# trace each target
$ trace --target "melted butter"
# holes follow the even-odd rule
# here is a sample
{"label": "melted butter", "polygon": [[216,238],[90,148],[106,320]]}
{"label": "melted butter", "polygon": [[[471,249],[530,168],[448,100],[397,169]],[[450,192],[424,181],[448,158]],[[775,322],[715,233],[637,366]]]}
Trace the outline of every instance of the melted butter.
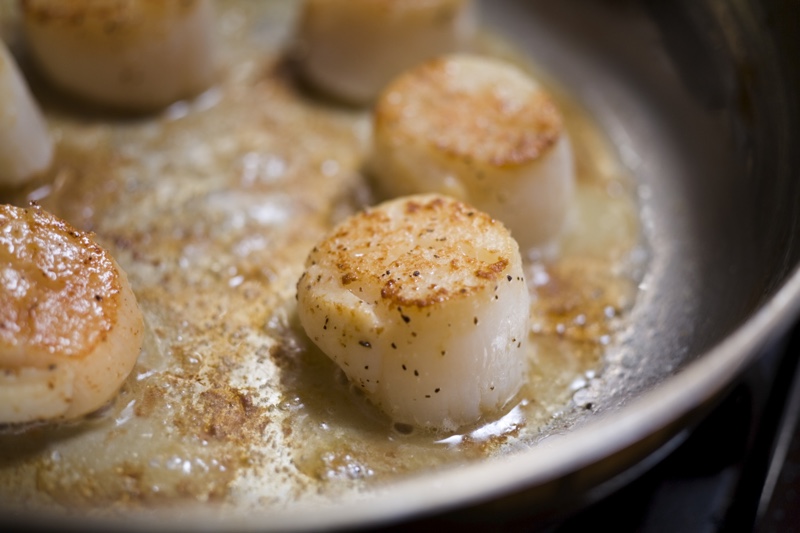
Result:
{"label": "melted butter", "polygon": [[[567,94],[554,86],[575,151],[578,174],[577,198],[570,226],[557,245],[557,259],[534,255],[525,263],[532,304],[529,380],[505,412],[456,434],[434,434],[397,428],[353,390],[333,363],[312,346],[294,319],[295,284],[308,251],[334,223],[371,200],[362,172],[368,114],[314,101],[292,84],[279,57],[294,3],[282,1],[265,3],[224,2],[220,7],[219,39],[225,68],[220,85],[194,101],[177,103],[159,116],[125,120],[72,110],[40,87],[45,112],[59,145],[51,174],[22,191],[0,193],[3,200],[21,204],[32,198],[81,229],[92,230],[126,270],[149,329],[139,363],[117,398],[98,415],[73,424],[12,428],[0,435],[0,492],[7,504],[20,510],[58,505],[77,512],[88,507],[116,512],[185,500],[214,502],[236,508],[288,505],[350,495],[400,477],[497,455],[534,443],[541,430],[572,405],[592,409],[580,392],[602,374],[603,353],[612,345],[634,302],[642,263],[638,216],[633,185],[599,128]],[[482,45],[487,54],[514,56],[495,40]]]}

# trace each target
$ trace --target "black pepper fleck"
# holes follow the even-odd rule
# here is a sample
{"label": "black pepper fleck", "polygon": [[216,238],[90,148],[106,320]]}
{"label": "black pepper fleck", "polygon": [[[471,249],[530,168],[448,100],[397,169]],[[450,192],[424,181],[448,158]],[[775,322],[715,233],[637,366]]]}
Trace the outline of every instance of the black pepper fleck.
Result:
{"label": "black pepper fleck", "polygon": [[411,319],[410,318],[410,317],[405,315],[401,313],[401,317],[405,323],[409,323]]}

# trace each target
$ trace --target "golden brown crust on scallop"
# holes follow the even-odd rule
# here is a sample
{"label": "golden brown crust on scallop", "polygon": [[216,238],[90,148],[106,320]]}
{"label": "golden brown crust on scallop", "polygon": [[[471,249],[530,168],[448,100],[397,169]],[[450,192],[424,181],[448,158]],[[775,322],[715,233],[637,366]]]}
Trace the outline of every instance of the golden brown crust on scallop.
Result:
{"label": "golden brown crust on scallop", "polygon": [[[392,308],[396,306],[426,308],[451,299],[463,297],[496,284],[510,269],[510,258],[517,253],[505,227],[487,215],[459,201],[441,195],[422,195],[393,201],[350,218],[311,252],[306,267],[317,264],[337,272],[339,284],[356,294],[368,287],[380,287],[380,301]],[[318,281],[306,277],[299,282],[312,284]],[[508,243],[501,249],[496,248],[498,242]]]}
{"label": "golden brown crust on scallop", "polygon": [[434,59],[402,75],[386,88],[376,108],[376,129],[390,132],[397,144],[417,139],[454,157],[474,160],[483,164],[498,167],[523,165],[538,159],[556,143],[562,133],[562,119],[556,106],[547,93],[533,84],[523,83],[515,71],[494,61],[483,60],[482,69],[489,68],[503,72],[502,81],[514,81],[507,85],[486,74],[470,78],[468,86],[461,82],[462,76],[453,75],[452,68],[462,68],[475,60],[466,60],[456,56]]}
{"label": "golden brown crust on scallop", "polygon": [[[92,353],[98,344],[102,343],[116,322],[119,309],[120,278],[116,264],[107,252],[95,243],[90,234],[77,230],[65,222],[38,208],[21,209],[8,205],[0,205],[0,310],[0,352],[5,359],[23,356],[26,367],[52,364],[48,354],[58,353],[71,358],[82,358]],[[17,363],[5,360],[0,363]]]}

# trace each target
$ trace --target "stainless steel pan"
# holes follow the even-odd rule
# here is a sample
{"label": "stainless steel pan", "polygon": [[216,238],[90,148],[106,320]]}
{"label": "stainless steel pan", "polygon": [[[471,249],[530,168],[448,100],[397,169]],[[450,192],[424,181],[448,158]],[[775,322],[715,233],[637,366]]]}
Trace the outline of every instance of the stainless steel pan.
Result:
{"label": "stainless steel pan", "polygon": [[[316,512],[258,513],[219,524],[213,509],[189,513],[166,510],[155,518],[157,526],[179,529],[222,526],[237,530],[288,529],[381,525],[415,517],[469,507],[484,512],[524,505],[529,513],[547,515],[611,490],[659,458],[659,451],[669,450],[705,415],[767,347],[779,342],[800,312],[800,155],[792,149],[800,135],[800,64],[795,57],[800,41],[793,25],[800,19],[800,8],[787,0],[675,0],[671,2],[624,0],[497,0],[481,4],[484,22],[531,56],[587,106],[615,143],[622,159],[636,177],[652,260],[643,291],[622,344],[610,354],[601,384],[590,390],[593,410],[574,409],[534,446],[516,454],[430,474],[422,474],[382,488],[360,500]],[[143,518],[137,526],[153,525],[152,516]]]}

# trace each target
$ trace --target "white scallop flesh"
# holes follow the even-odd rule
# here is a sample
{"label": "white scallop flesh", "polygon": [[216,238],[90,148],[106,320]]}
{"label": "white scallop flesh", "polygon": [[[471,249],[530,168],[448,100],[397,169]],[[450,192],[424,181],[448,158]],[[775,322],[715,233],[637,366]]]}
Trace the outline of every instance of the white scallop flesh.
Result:
{"label": "white scallop flesh", "polygon": [[297,288],[299,319],[310,339],[345,372],[350,381],[395,422],[446,432],[475,423],[495,414],[510,402],[523,383],[527,362],[525,355],[531,299],[526,288],[518,246],[503,225],[469,205],[443,195],[418,195],[390,201],[351,217],[334,229],[310,254]]}
{"label": "white scallop flesh", "polygon": [[359,104],[371,102],[391,79],[412,66],[436,56],[468,49],[475,36],[477,25],[477,10],[475,0],[307,0],[304,4],[297,29],[297,36],[299,63],[305,77],[318,87],[344,100]]}
{"label": "white scallop flesh", "polygon": [[160,108],[203,91],[213,83],[215,75],[213,33],[213,6],[209,0],[162,1],[158,0],[28,0],[21,4],[25,33],[34,59],[43,73],[51,82],[67,92],[99,105],[135,111],[146,111]]}
{"label": "white scallop flesh", "polygon": [[94,242],[91,235],[77,230],[49,213],[34,207],[26,209],[0,204],[0,423],[8,424],[73,419],[97,410],[111,400],[133,368],[141,348],[144,328],[142,316],[126,276],[112,257]]}
{"label": "white scallop flesh", "polygon": [[396,196],[426,192],[439,192],[467,201],[505,223],[523,251],[551,244],[563,229],[568,219],[574,192],[575,173],[572,150],[560,113],[550,96],[538,82],[517,67],[498,59],[468,55],[453,55],[429,61],[399,76],[382,93],[375,107],[372,171],[385,195]]}
{"label": "white scallop flesh", "polygon": [[0,40],[0,186],[18,186],[49,167],[53,154],[53,142],[42,114],[13,58]]}

